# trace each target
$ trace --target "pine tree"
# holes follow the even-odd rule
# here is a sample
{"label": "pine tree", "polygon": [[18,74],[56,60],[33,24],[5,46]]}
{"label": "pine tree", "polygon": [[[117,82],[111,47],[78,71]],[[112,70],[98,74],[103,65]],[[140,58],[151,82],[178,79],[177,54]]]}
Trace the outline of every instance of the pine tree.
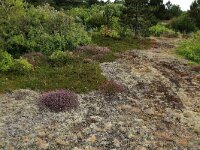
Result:
{"label": "pine tree", "polygon": [[134,32],[137,37],[140,33],[141,33],[147,28],[148,20],[148,0],[125,0],[125,6],[123,20],[125,24],[129,25],[129,26]]}
{"label": "pine tree", "polygon": [[191,4],[189,13],[190,17],[194,20],[198,28],[199,27],[200,29],[200,0],[196,0]]}
{"label": "pine tree", "polygon": [[165,15],[166,11],[165,6],[163,2],[163,0],[150,0],[149,3],[149,4],[151,11],[156,18],[160,20],[161,20],[165,19]]}
{"label": "pine tree", "polygon": [[100,3],[99,2],[98,0],[87,0],[86,2],[88,5],[89,6],[96,4]]}

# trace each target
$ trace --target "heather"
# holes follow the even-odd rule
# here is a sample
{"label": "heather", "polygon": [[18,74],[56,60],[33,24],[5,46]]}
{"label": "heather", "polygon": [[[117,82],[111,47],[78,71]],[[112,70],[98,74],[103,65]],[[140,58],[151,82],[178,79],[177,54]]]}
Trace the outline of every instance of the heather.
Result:
{"label": "heather", "polygon": [[56,90],[58,91],[54,91],[42,94],[40,98],[39,103],[41,107],[46,107],[52,111],[56,112],[67,111],[71,111],[73,109],[77,109],[79,104],[77,96],[74,92],[70,91],[62,90]]}
{"label": "heather", "polygon": [[119,93],[121,93],[125,91],[125,87],[121,84],[120,84],[113,80],[109,80],[111,81],[106,81],[99,86],[99,91],[104,94],[113,95]]}

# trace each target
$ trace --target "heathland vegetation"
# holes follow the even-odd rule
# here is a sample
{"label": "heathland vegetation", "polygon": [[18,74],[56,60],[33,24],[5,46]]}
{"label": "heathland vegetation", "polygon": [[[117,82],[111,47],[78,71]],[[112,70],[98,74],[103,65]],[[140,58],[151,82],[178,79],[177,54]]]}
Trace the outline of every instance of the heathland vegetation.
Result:
{"label": "heathland vegetation", "polygon": [[1,92],[18,88],[27,88],[40,90],[65,89],[70,89],[79,92],[87,92],[93,89],[97,89],[105,79],[101,74],[99,63],[107,61],[113,61],[117,57],[117,53],[132,49],[145,49],[151,47],[151,41],[148,37],[150,36],[179,37],[183,35],[188,37],[178,48],[177,53],[189,59],[198,63],[200,62],[200,47],[199,43],[200,35],[198,31],[200,27],[199,20],[199,12],[200,1],[196,0],[191,5],[191,9],[186,12],[181,11],[180,7],[169,2],[164,4],[162,0],[117,0],[114,2],[106,1],[108,2],[93,0],[70,0],[66,1],[50,0],[29,0],[25,1],[21,0],[5,0],[0,2],[0,84],[0,90]]}

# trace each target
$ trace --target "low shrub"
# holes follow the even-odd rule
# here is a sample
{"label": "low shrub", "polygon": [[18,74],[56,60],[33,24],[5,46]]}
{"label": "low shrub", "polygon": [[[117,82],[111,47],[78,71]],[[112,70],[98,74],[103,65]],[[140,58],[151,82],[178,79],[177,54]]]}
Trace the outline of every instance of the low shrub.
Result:
{"label": "low shrub", "polygon": [[33,71],[33,65],[28,62],[27,59],[25,59],[21,57],[20,59],[15,59],[14,64],[11,69],[11,71],[16,73],[23,74],[31,71],[32,69]]}
{"label": "low shrub", "polygon": [[178,54],[179,54],[185,57],[190,60],[194,61],[198,63],[200,63],[200,41],[199,43],[200,39],[200,31],[192,35],[192,37],[191,37],[183,42],[182,42],[178,48],[178,52],[177,50]]}
{"label": "low shrub", "polygon": [[82,46],[78,48],[78,50],[89,54],[96,55],[100,55],[98,54],[103,55],[108,54],[111,50],[109,48],[105,47],[101,47],[93,45],[89,45],[87,46]]}
{"label": "low shrub", "polygon": [[49,61],[52,67],[53,66],[62,66],[68,63],[71,63],[74,59],[73,53],[68,51],[58,51],[60,50],[53,52],[51,56],[50,54]]}
{"label": "low shrub", "polygon": [[78,108],[79,104],[77,95],[74,92],[66,90],[59,90],[57,91],[49,92],[44,94],[40,97],[39,104],[46,107],[52,111],[55,112],[70,111],[70,110]]}
{"label": "low shrub", "polygon": [[9,70],[11,70],[9,69],[13,66],[14,62],[12,56],[8,53],[6,51],[0,50],[0,72],[5,72]]}
{"label": "low shrub", "polygon": [[120,38],[120,35],[118,31],[113,29],[111,29],[106,26],[102,26],[100,29],[100,34],[105,37],[119,38]]}
{"label": "low shrub", "polygon": [[31,65],[36,66],[42,62],[45,58],[45,56],[40,52],[31,52],[33,53],[28,53],[23,55],[22,58],[27,59],[27,60]]}
{"label": "low shrub", "polygon": [[171,29],[170,29],[163,25],[159,24],[156,25],[149,28],[149,30],[150,34],[157,37],[163,36],[166,37],[177,37],[178,35],[176,32]]}
{"label": "low shrub", "polygon": [[92,40],[93,42],[94,43],[101,47],[107,47],[113,51],[111,52],[122,52],[133,49],[146,49],[151,48],[151,40],[147,38],[138,38],[131,35],[128,36],[123,38],[118,39],[107,37],[103,37],[98,34],[93,34]]}
{"label": "low shrub", "polygon": [[170,27],[174,29],[176,31],[184,33],[189,33],[193,32],[197,30],[197,28],[194,22],[188,15],[189,14],[184,14],[176,18],[172,19],[172,21],[170,23]]}
{"label": "low shrub", "polygon": [[[83,25],[74,21],[76,19],[66,14],[65,10],[59,10],[59,11],[47,4],[35,7],[30,5],[27,8],[27,3],[22,0],[5,0],[3,4],[0,3],[1,24],[0,25],[0,48],[5,49],[13,55],[18,56],[35,51],[44,53],[49,55],[56,50],[63,50],[68,49],[72,50],[77,48],[78,46],[87,45],[91,42],[91,38]],[[12,6],[12,9],[9,8]]]}
{"label": "low shrub", "polygon": [[107,94],[112,95],[118,93],[122,93],[125,89],[126,88],[122,85],[117,83],[113,80],[109,80],[111,81],[105,81],[99,88],[100,92],[104,94]]}
{"label": "low shrub", "polygon": [[101,60],[108,55],[110,55],[108,54],[112,51],[108,48],[106,47],[101,47],[93,45],[90,45],[86,46],[82,46],[77,49],[78,52],[81,53],[85,54],[86,55],[82,57],[88,57],[92,59],[99,60]]}

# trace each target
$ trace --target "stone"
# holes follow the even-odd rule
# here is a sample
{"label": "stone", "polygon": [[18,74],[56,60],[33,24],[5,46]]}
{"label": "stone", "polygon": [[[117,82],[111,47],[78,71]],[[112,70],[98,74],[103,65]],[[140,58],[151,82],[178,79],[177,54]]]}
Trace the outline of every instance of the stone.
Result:
{"label": "stone", "polygon": [[144,111],[149,115],[155,115],[156,113],[155,109],[154,108],[150,108]]}
{"label": "stone", "polygon": [[65,141],[61,139],[56,139],[56,143],[59,145],[64,146],[69,145],[69,142],[67,141]]}
{"label": "stone", "polygon": [[115,138],[113,141],[113,143],[116,147],[120,147],[120,143],[121,144],[118,139]]}
{"label": "stone", "polygon": [[133,132],[129,131],[128,136],[128,138],[132,139],[136,137],[135,133],[132,131]]}
{"label": "stone", "polygon": [[27,136],[23,136],[22,138],[23,142],[28,143],[30,140],[31,139]]}
{"label": "stone", "polygon": [[54,138],[54,134],[47,134],[47,136],[49,139],[53,139]]}
{"label": "stone", "polygon": [[14,148],[15,147],[11,146],[10,145],[9,150],[14,150]]}
{"label": "stone", "polygon": [[105,122],[104,129],[107,130],[111,130],[112,126],[112,123],[111,122],[107,122],[106,124]]}
{"label": "stone", "polygon": [[172,138],[169,134],[168,132],[163,132],[165,131],[161,132],[158,131],[153,134],[160,139],[168,140],[172,140]]}
{"label": "stone", "polygon": [[47,142],[40,138],[36,138],[36,144],[39,150],[44,150],[48,149],[49,145]]}
{"label": "stone", "polygon": [[87,147],[83,150],[101,150],[99,149],[98,149],[94,147],[91,147],[87,148]]}
{"label": "stone", "polygon": [[95,135],[91,135],[87,140],[87,142],[92,143],[92,144],[96,142],[96,136]]}
{"label": "stone", "polygon": [[177,143],[182,146],[188,146],[188,139],[183,138],[181,139],[176,140],[176,144]]}
{"label": "stone", "polygon": [[131,112],[136,113],[140,113],[142,111],[137,107],[133,107],[131,111]]}
{"label": "stone", "polygon": [[189,110],[185,110],[187,111],[184,111],[184,116],[188,118],[190,117],[194,117],[195,116],[195,112]]}
{"label": "stone", "polygon": [[132,106],[128,105],[120,105],[116,107],[118,108],[116,109],[123,111],[130,111],[132,108]]}
{"label": "stone", "polygon": [[84,150],[76,147],[75,147],[71,150]]}
{"label": "stone", "polygon": [[39,131],[41,132],[38,132],[38,136],[41,137],[45,137],[46,135],[47,134],[43,131]]}
{"label": "stone", "polygon": [[194,131],[198,134],[200,134],[200,123],[198,123],[194,125]]}
{"label": "stone", "polygon": [[136,146],[135,150],[147,150],[145,147],[141,146]]}
{"label": "stone", "polygon": [[102,121],[102,117],[98,116],[90,116],[90,119],[95,120],[97,122],[101,122]]}

